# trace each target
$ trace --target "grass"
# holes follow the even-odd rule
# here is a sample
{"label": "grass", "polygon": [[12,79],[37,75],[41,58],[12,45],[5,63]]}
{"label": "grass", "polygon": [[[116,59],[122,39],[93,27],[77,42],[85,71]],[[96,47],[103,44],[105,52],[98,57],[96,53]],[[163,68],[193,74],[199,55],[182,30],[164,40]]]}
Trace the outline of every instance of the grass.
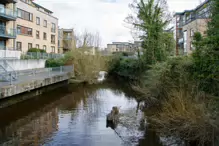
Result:
{"label": "grass", "polygon": [[151,117],[152,122],[157,130],[162,135],[179,137],[186,141],[197,141],[199,145],[203,145],[211,143],[212,144],[217,135],[218,125],[216,121],[214,113],[210,108],[213,106],[211,102],[200,94],[197,94],[195,97],[188,92],[182,89],[178,91],[176,90],[171,91],[168,93],[169,99],[163,102],[162,103],[162,107],[160,111],[156,114]]}

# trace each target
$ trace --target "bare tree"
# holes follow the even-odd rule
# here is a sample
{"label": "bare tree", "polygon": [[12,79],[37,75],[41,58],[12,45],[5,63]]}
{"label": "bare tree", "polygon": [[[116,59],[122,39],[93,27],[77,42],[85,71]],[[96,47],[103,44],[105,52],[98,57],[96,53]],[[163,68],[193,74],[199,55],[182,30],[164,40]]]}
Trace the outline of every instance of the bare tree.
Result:
{"label": "bare tree", "polygon": [[87,47],[92,47],[99,48],[101,44],[102,39],[101,38],[100,33],[98,31],[94,33],[90,32],[86,29],[80,34],[78,34],[74,37],[76,38],[76,43],[78,48],[82,47],[86,48]]}

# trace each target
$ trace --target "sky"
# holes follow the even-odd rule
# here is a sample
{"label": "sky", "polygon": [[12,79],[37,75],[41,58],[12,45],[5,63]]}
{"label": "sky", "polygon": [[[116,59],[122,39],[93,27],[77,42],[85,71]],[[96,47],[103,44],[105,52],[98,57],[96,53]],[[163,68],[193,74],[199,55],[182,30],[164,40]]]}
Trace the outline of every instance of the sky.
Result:
{"label": "sky", "polygon": [[[102,39],[101,47],[105,47],[109,43],[116,41],[132,41],[134,40],[131,34],[129,29],[124,21],[128,14],[132,12],[128,5],[134,0],[33,0],[37,3],[54,12],[53,15],[59,19],[59,28],[74,28],[76,34],[82,32],[86,29],[90,32],[99,32]],[[192,9],[199,5],[199,4],[205,0],[167,0],[170,12],[180,12],[186,10]]]}

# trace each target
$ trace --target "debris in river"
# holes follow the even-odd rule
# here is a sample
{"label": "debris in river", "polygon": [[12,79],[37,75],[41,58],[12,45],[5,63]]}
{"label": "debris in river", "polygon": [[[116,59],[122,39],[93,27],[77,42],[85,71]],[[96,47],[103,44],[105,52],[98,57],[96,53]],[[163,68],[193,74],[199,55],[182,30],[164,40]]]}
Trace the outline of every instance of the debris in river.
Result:
{"label": "debris in river", "polygon": [[117,124],[118,124],[119,120],[119,108],[121,107],[118,107],[114,106],[109,114],[107,114],[107,119],[106,120],[107,124],[107,128],[110,127],[113,129],[115,129]]}

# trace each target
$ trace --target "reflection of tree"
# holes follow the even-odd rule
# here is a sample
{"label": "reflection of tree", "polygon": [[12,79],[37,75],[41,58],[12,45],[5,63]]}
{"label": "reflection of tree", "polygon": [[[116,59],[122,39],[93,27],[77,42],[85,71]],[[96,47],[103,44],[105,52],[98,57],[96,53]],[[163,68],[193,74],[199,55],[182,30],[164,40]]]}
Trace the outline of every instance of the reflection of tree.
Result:
{"label": "reflection of tree", "polygon": [[150,129],[151,128],[147,128],[147,130],[145,132],[144,138],[139,140],[139,142],[138,146],[162,146],[162,144],[159,137],[157,135],[155,131]]}

